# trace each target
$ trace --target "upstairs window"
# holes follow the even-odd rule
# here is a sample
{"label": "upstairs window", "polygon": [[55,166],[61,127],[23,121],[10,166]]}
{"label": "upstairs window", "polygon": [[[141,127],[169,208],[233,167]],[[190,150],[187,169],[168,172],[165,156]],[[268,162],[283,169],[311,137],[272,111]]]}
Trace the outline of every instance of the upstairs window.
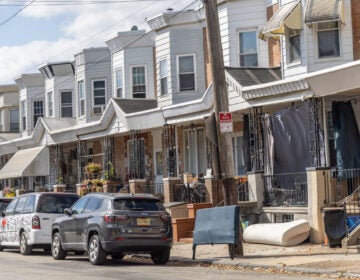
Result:
{"label": "upstairs window", "polygon": [[257,43],[257,40],[256,31],[251,31],[247,32],[240,32],[239,35],[240,55],[239,53],[240,66],[253,67],[259,66],[258,65]]}
{"label": "upstairs window", "polygon": [[93,96],[94,100],[93,101],[94,107],[103,106],[107,105],[106,104],[106,95],[105,80],[100,80],[98,81],[93,81]]}
{"label": "upstairs window", "polygon": [[61,117],[71,117],[73,116],[72,109],[72,92],[70,91],[65,91],[61,92]]}
{"label": "upstairs window", "polygon": [[318,54],[319,58],[333,57],[337,57],[340,56],[339,30],[339,22],[337,21],[331,21],[329,22],[319,22],[317,25],[317,30],[318,50]]}
{"label": "upstairs window", "polygon": [[159,70],[160,78],[160,93],[161,95],[165,95],[168,94],[168,81],[167,77],[168,73],[167,64],[167,59],[165,59],[160,61],[160,72]]}
{"label": "upstairs window", "polygon": [[34,101],[34,105],[33,110],[34,108],[33,117],[33,124],[35,128],[36,123],[39,118],[44,116],[44,108],[43,101]]}
{"label": "upstairs window", "polygon": [[178,59],[178,65],[179,85],[179,91],[190,91],[195,90],[195,70],[194,55],[189,55],[185,56],[179,56]]}
{"label": "upstairs window", "polygon": [[21,114],[22,126],[22,130],[26,130],[26,101],[24,100],[25,101],[21,101]]}
{"label": "upstairs window", "polygon": [[124,69],[120,68],[116,70],[116,97],[119,98],[123,98],[123,70]]}
{"label": "upstairs window", "polygon": [[48,104],[48,117],[52,117],[53,115],[53,94],[52,92],[48,92],[47,94]]}
{"label": "upstairs window", "polygon": [[18,132],[19,130],[19,110],[17,109],[14,109],[10,110],[10,131],[13,132]]}
{"label": "upstairs window", "polygon": [[2,117],[3,111],[0,111],[0,131],[3,131],[3,123],[2,119],[4,119]]}
{"label": "upstairs window", "polygon": [[79,83],[78,81],[78,89],[79,107],[79,117],[84,116],[85,112],[85,94],[84,81],[80,81]]}
{"label": "upstairs window", "polygon": [[140,66],[136,67],[132,67],[132,90],[133,98],[146,98],[146,80],[145,67],[143,66]]}
{"label": "upstairs window", "polygon": [[291,63],[294,62],[301,60],[301,56],[300,39],[300,31],[298,30],[289,30],[289,58]]}

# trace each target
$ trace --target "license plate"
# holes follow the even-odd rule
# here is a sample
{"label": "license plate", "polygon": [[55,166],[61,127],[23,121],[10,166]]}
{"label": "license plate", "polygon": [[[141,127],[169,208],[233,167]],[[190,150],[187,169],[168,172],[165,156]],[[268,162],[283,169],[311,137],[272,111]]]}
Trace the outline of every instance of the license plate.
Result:
{"label": "license plate", "polygon": [[137,225],[140,226],[150,226],[150,219],[148,218],[137,218]]}

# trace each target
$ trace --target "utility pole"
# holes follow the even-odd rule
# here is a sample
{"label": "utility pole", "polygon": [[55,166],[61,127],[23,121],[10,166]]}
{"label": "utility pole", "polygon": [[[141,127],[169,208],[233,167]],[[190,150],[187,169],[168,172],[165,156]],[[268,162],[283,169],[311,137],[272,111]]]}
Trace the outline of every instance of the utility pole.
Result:
{"label": "utility pole", "polygon": [[[222,181],[224,196],[224,205],[232,205],[237,204],[237,193],[236,188],[234,160],[232,141],[232,136],[230,132],[221,133],[220,130],[219,112],[229,112],[229,108],[226,82],[222,47],[217,7],[217,0],[203,0],[204,5],[207,31],[207,42],[210,56],[210,60],[213,83],[214,102],[218,148],[218,158],[220,161],[219,165],[220,169],[220,178]],[[239,242],[241,243],[235,245],[235,256],[243,256],[242,230],[240,224],[240,231]]]}

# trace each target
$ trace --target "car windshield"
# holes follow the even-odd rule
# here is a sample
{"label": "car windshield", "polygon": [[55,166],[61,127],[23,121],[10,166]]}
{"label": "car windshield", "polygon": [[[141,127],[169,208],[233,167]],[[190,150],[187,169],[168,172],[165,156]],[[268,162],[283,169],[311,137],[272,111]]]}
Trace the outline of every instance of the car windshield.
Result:
{"label": "car windshield", "polygon": [[44,196],[40,196],[38,205],[38,212],[43,213],[64,213],[64,209],[66,208],[70,208],[78,199],[78,197],[74,195],[75,196],[63,195],[42,195]]}
{"label": "car windshield", "polygon": [[117,210],[121,210],[140,211],[164,211],[164,208],[160,201],[156,200],[146,199],[125,199],[121,198],[123,199],[115,199],[114,202],[114,209]]}

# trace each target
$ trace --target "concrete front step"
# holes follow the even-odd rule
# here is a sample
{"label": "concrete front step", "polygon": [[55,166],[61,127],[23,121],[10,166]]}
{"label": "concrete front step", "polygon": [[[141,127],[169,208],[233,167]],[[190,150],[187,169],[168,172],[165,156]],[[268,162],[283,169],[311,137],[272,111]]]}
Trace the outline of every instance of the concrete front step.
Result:
{"label": "concrete front step", "polygon": [[360,245],[350,245],[349,247],[348,245],[346,249],[345,247],[346,252],[349,253],[360,253]]}
{"label": "concrete front step", "polygon": [[180,238],[178,242],[183,243],[193,243],[193,238],[191,237],[183,237],[185,238]]}

